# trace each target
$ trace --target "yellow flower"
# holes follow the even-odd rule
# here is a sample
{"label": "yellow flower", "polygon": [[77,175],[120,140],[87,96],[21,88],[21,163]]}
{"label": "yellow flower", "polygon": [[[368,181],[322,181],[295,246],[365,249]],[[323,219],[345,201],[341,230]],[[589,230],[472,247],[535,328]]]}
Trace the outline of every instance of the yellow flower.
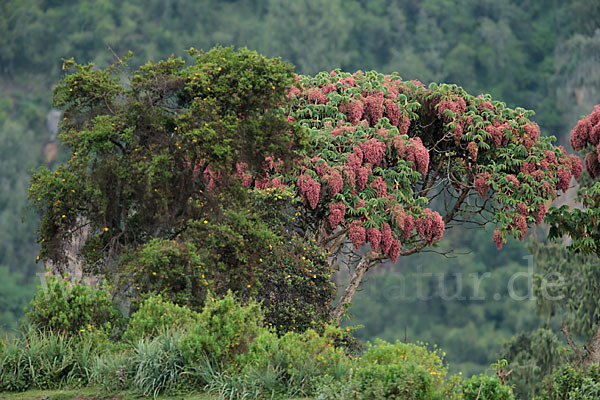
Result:
{"label": "yellow flower", "polygon": [[152,272],[152,275],[156,276],[158,274],[156,272]]}
{"label": "yellow flower", "polygon": [[249,284],[246,286],[249,288],[252,286]]}
{"label": "yellow flower", "polygon": [[263,262],[263,259],[261,258],[259,258],[259,262]]}
{"label": "yellow flower", "polygon": [[206,224],[209,222],[206,220],[204,220],[203,223]]}
{"label": "yellow flower", "polygon": [[108,227],[104,227],[104,231],[108,231],[110,229]]}
{"label": "yellow flower", "polygon": [[62,218],[66,218],[66,214],[65,216],[63,213]]}

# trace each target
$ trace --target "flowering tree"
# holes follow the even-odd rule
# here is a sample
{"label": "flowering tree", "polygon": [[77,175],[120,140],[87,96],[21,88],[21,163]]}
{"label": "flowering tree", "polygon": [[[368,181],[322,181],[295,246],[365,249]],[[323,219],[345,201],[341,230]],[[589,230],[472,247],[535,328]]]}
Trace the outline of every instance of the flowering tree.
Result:
{"label": "flowering tree", "polygon": [[[289,327],[329,309],[331,299],[330,269],[339,257],[355,257],[356,269],[331,317],[338,321],[366,272],[382,261],[412,254],[438,242],[446,229],[466,221],[497,223],[494,239],[499,249],[508,235],[524,238],[529,223],[540,223],[546,211],[546,203],[568,188],[573,175],[578,178],[582,169],[578,158],[551,144],[551,139],[542,137],[528,110],[509,108],[487,96],[473,97],[457,86],[404,82],[396,75],[333,72],[295,78],[289,66],[277,60],[268,60],[252,52],[218,48],[206,53],[195,53],[196,63],[189,66],[175,58],[142,66],[131,75],[124,69],[129,85],[122,85],[118,71],[123,62],[101,71],[67,61],[64,69],[73,69],[55,89],[55,104],[66,111],[61,138],[73,152],[72,158],[53,173],[43,168],[32,177],[30,197],[43,216],[40,230],[41,256],[58,270],[70,261],[65,256],[79,239],[74,256],[86,270],[107,275],[127,284],[125,290],[168,291],[177,302],[201,301],[208,287],[221,292],[231,287],[243,297],[259,296]],[[304,206],[297,210],[293,192]],[[311,305],[304,313],[302,303]],[[329,266],[323,250],[329,253]]]}
{"label": "flowering tree", "polygon": [[466,222],[495,222],[494,240],[499,250],[508,234],[523,239],[530,223],[541,223],[547,208],[546,204],[569,187],[572,177],[579,178],[583,168],[578,157],[567,155],[564,148],[552,146],[552,138],[541,137],[538,125],[527,118],[533,113],[520,108],[511,109],[487,96],[471,96],[458,86],[445,84],[426,87],[418,81],[405,82],[396,75],[385,75],[374,72],[348,74],[337,70],[312,76],[298,76],[288,95],[292,101],[287,109],[288,121],[301,123],[310,134],[310,147],[292,175],[279,174],[275,165],[267,165],[270,176],[255,184],[259,186],[280,185],[286,181],[296,187],[305,204],[306,211],[303,224],[334,260],[350,247],[356,259],[356,267],[337,307],[333,310],[332,317],[338,320],[355,293],[362,278],[367,271],[387,259],[395,263],[398,257],[410,255],[438,242],[447,228]]}
{"label": "flowering tree", "polygon": [[[600,280],[600,274],[598,256],[600,252],[600,183],[598,179],[600,175],[600,105],[596,105],[593,112],[579,121],[571,132],[570,141],[572,148],[584,156],[584,162],[586,173],[581,180],[577,198],[582,207],[571,208],[567,205],[551,210],[545,219],[550,225],[549,238],[561,240],[565,235],[572,240],[566,250],[561,248],[541,247],[536,249],[536,259],[540,261],[546,273],[568,278],[555,286],[556,293],[551,293],[551,298],[559,298],[561,301],[546,301],[543,296],[538,297],[538,306],[551,316],[559,311],[566,312],[563,330],[576,356],[576,363],[585,367],[600,363],[600,333],[597,285]],[[575,334],[590,338],[584,350],[579,349],[569,337],[569,330]]]}

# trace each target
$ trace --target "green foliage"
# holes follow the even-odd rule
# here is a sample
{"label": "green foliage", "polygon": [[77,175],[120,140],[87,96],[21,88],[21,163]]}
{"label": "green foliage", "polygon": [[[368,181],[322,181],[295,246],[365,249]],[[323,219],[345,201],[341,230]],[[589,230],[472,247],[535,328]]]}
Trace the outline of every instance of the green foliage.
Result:
{"label": "green foliage", "polygon": [[207,356],[212,362],[221,363],[231,362],[236,354],[247,352],[250,344],[261,330],[263,318],[259,303],[251,302],[245,306],[241,306],[232,293],[228,292],[224,298],[220,299],[208,297],[204,308],[200,315],[197,323],[193,325],[181,339],[181,347],[185,361],[189,364],[199,363]]}
{"label": "green foliage", "polygon": [[563,347],[558,337],[549,329],[540,328],[536,331],[515,335],[509,342],[505,343],[500,357],[508,360],[513,371],[508,377],[507,383],[513,386],[513,391],[518,398],[531,398],[541,393],[544,379],[550,376],[554,370],[561,365],[568,364],[572,357]]}
{"label": "green foliage", "polygon": [[250,345],[247,353],[237,360],[243,366],[242,373],[249,387],[263,396],[275,394],[282,397],[313,396],[324,382],[337,381],[342,379],[347,375],[351,365],[350,359],[344,353],[344,349],[335,345],[344,335],[340,329],[329,326],[322,335],[310,329],[302,333],[291,332],[279,337],[271,332],[263,331]]}
{"label": "green foliage", "polygon": [[365,353],[358,359],[354,361],[352,368],[345,379],[339,379],[323,387],[321,391],[324,398],[371,399],[431,399],[456,398],[457,392],[457,379],[445,379],[447,369],[437,351],[430,352],[423,346],[419,345],[399,343],[393,344],[378,340],[374,345],[369,345]]}
{"label": "green foliage", "polygon": [[[217,48],[205,53],[195,53],[195,63],[186,67],[183,60],[174,58],[144,65],[129,75],[129,87],[120,84],[117,68],[123,65],[118,63],[104,70],[94,70],[91,65],[78,65],[71,60],[65,61],[64,67],[72,71],[54,89],[54,103],[65,110],[61,137],[74,156],[54,173],[42,168],[31,178],[30,197],[43,217],[40,230],[43,257],[55,263],[64,261],[64,248],[77,230],[78,220],[84,219],[90,222],[91,233],[87,236],[83,252],[90,270],[107,273],[107,256],[114,253],[117,258],[127,249],[132,250],[154,239],[175,240],[189,222],[205,220],[209,215],[219,217],[218,199],[213,189],[218,184],[224,191],[232,181],[227,177],[236,167],[236,163],[243,163],[257,175],[267,154],[291,161],[293,153],[300,144],[302,135],[298,127],[288,123],[278,105],[286,101],[285,94],[293,79],[291,66],[278,60],[268,60],[246,49],[235,52],[230,48]],[[233,185],[231,195],[237,198],[245,196]]]}
{"label": "green foliage", "polygon": [[502,386],[501,380],[496,377],[490,377],[483,375],[474,376],[462,382],[462,392],[464,400],[514,400],[515,398],[509,386]]}
{"label": "green foliage", "polygon": [[122,322],[122,315],[111,297],[109,288],[105,286],[97,290],[84,283],[72,283],[60,277],[46,276],[46,288],[41,287],[32,301],[26,314],[27,322],[37,329],[49,332],[61,332],[69,336],[76,336],[88,331],[100,331],[108,335],[112,334],[114,329],[118,329]]}
{"label": "green foliage", "polygon": [[132,386],[133,379],[136,373],[136,367],[130,351],[122,351],[120,352],[110,352],[99,355],[94,361],[91,368],[90,382],[100,387],[103,391],[108,393],[130,389]]}
{"label": "green foliage", "polygon": [[535,400],[580,400],[597,398],[600,393],[600,375],[597,366],[593,366],[587,371],[578,370],[570,366],[564,366],[555,372],[551,376],[547,381],[544,392]]}
{"label": "green foliage", "polygon": [[184,360],[182,352],[179,346],[181,337],[179,333],[167,333],[148,341],[142,339],[135,345],[133,362],[136,366],[136,372],[133,378],[133,384],[136,392],[141,396],[152,396],[156,397],[159,393],[168,393],[177,387],[177,383],[181,380],[184,369]]}
{"label": "green foliage", "polygon": [[142,300],[137,311],[130,316],[127,328],[122,336],[124,340],[134,343],[141,339],[151,339],[161,333],[170,328],[175,327],[182,329],[194,323],[199,317],[198,313],[192,311],[187,307],[174,304],[166,300],[160,295],[150,295]]}
{"label": "green foliage", "polygon": [[36,331],[32,329],[27,331],[23,338],[13,340],[3,344],[0,354],[0,391],[23,391],[31,388],[46,389],[67,387],[79,387],[87,385],[90,379],[92,365],[98,350],[94,343],[84,338],[69,337],[61,333]]}
{"label": "green foliage", "polygon": [[24,315],[23,310],[33,297],[36,291],[35,283],[27,281],[22,273],[11,273],[8,267],[0,266],[0,274],[3,278],[0,282],[0,331],[16,331],[18,327],[18,322]]}

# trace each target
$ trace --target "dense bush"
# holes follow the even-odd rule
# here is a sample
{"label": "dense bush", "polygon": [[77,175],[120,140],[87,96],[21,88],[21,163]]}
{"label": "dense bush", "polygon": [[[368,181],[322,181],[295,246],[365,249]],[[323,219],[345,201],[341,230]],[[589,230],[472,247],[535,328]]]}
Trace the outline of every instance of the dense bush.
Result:
{"label": "dense bush", "polygon": [[187,364],[196,364],[207,358],[216,363],[227,363],[232,361],[235,355],[247,352],[250,344],[259,334],[263,321],[262,313],[258,303],[252,302],[245,306],[241,305],[230,291],[223,299],[219,300],[208,296],[204,309],[200,315],[198,320],[181,339],[181,348]]}
{"label": "dense bush", "polygon": [[332,381],[320,388],[321,396],[326,399],[355,399],[359,400],[378,399],[428,399],[457,398],[459,378],[453,377],[446,379],[447,369],[438,350],[429,351],[424,345],[399,343],[392,344],[379,340],[375,344],[369,345],[364,354],[353,362],[352,368],[344,378]]}
{"label": "dense bush", "polygon": [[32,301],[26,314],[27,322],[37,329],[54,332],[61,332],[71,335],[75,335],[92,330],[99,330],[109,334],[123,322],[122,314],[118,309],[115,302],[111,299],[109,288],[105,286],[97,290],[84,283],[71,283],[59,277],[48,276],[46,280],[48,287],[40,289]]}
{"label": "dense bush", "polygon": [[351,361],[342,348],[335,346],[335,342],[342,338],[342,331],[338,328],[328,327],[322,335],[312,330],[301,333],[290,332],[278,338],[274,333],[263,331],[250,345],[249,350],[243,359],[243,372],[248,386],[253,386],[256,392],[267,395],[274,393],[284,396],[310,396],[315,394],[323,383],[344,378],[351,367]]}
{"label": "dense bush", "polygon": [[129,320],[127,328],[123,335],[123,339],[133,342],[143,338],[151,338],[157,335],[166,329],[174,327],[181,329],[193,323],[198,318],[198,314],[187,307],[174,304],[166,300],[160,295],[149,295],[141,303],[138,310],[132,314]]}
{"label": "dense bush", "polygon": [[545,389],[541,396],[535,398],[538,400],[579,400],[600,398],[600,371],[597,366],[594,366],[587,371],[579,370],[567,365],[554,372],[550,378],[545,383]]}
{"label": "dense bush", "polygon": [[514,400],[514,396],[510,388],[507,386],[502,385],[501,381],[496,377],[491,377],[483,375],[474,376],[462,382],[462,388],[463,400]]}

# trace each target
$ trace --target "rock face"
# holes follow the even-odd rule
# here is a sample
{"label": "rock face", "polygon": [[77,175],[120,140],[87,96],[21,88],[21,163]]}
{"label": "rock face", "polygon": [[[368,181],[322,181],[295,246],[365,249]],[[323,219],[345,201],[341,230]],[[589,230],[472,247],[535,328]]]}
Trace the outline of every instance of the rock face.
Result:
{"label": "rock face", "polygon": [[99,281],[98,277],[84,272],[83,262],[79,255],[82,248],[90,232],[90,230],[84,219],[78,221],[78,225],[83,227],[73,236],[71,241],[65,250],[65,257],[67,261],[63,263],[54,263],[49,261],[45,264],[49,268],[50,274],[65,277],[69,280],[74,282],[85,281],[93,285],[94,285]]}

